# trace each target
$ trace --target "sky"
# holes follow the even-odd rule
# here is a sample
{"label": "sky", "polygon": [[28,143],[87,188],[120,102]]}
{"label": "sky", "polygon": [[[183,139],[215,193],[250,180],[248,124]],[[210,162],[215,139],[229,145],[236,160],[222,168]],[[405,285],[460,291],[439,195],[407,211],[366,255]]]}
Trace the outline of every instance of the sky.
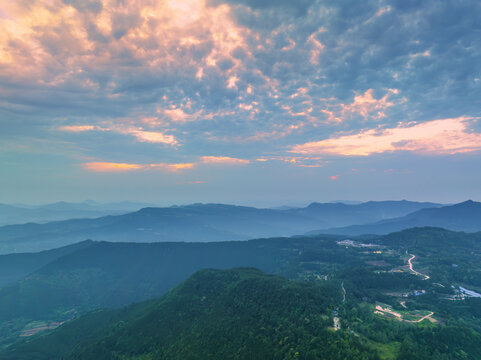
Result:
{"label": "sky", "polygon": [[306,203],[312,201],[401,199],[446,202],[481,199],[481,3],[477,0],[415,1],[411,0],[296,0],[12,0],[0,6],[0,203],[38,203],[92,199],[100,201],[137,200],[167,205],[200,202],[218,202],[265,206]]}

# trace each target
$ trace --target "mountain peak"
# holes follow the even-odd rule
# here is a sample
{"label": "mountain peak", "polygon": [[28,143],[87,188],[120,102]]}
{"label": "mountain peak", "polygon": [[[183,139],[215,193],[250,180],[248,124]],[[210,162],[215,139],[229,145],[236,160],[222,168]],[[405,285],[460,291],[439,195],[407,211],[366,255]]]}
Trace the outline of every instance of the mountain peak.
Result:
{"label": "mountain peak", "polygon": [[453,205],[453,207],[467,207],[471,208],[476,207],[481,207],[481,202],[477,202],[470,199]]}

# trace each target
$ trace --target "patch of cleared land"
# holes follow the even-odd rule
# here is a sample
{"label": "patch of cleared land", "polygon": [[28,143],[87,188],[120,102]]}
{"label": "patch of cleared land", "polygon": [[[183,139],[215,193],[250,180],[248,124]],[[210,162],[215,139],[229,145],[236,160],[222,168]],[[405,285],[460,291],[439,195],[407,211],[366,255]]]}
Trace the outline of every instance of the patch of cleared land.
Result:
{"label": "patch of cleared land", "polygon": [[410,311],[406,310],[400,311],[393,310],[391,306],[384,304],[380,303],[376,303],[374,311],[375,314],[388,319],[395,319],[401,321],[409,322],[413,323],[417,323],[421,322],[426,319],[434,323],[437,321],[433,318],[434,312],[423,310],[418,310]]}

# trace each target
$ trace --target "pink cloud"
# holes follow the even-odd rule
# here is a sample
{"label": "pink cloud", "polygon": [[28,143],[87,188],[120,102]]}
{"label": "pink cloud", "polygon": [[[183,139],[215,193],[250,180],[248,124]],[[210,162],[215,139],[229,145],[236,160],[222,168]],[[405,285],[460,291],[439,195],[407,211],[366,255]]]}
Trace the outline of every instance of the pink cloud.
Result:
{"label": "pink cloud", "polygon": [[[176,122],[185,122],[190,121],[195,119],[195,116],[189,114],[185,112],[184,111],[183,109],[179,108],[173,108],[171,109],[166,109],[160,110],[159,108],[158,112],[163,112],[171,121]],[[196,114],[194,115],[198,115],[200,114]]]}
{"label": "pink cloud", "polygon": [[59,127],[59,130],[63,131],[72,132],[82,132],[95,130],[99,130],[100,129],[96,126],[90,125],[65,125],[67,126],[63,126]]}
{"label": "pink cloud", "polygon": [[259,158],[255,160],[259,162],[263,162],[278,161],[288,163],[295,166],[307,168],[314,168],[323,167],[325,164],[320,157],[312,156],[275,156],[267,158]]}
{"label": "pink cloud", "polygon": [[469,121],[474,119],[467,117],[435,120],[422,123],[416,123],[402,124],[394,128],[380,129],[373,129],[354,134],[341,136],[334,138],[297,145],[292,148],[291,152],[303,154],[354,156],[368,156],[372,154],[399,151],[407,151],[430,154],[450,154],[471,152],[481,150],[481,134],[472,132],[468,130]]}
{"label": "pink cloud", "polygon": [[173,164],[163,163],[160,163],[156,164],[148,164],[147,167],[151,168],[155,168],[163,170],[166,170],[170,172],[176,172],[180,170],[189,169],[195,167],[195,163],[179,163]]}
{"label": "pink cloud", "polygon": [[[219,69],[217,65],[221,60],[229,59],[233,65],[230,70],[235,71],[243,66],[242,61],[232,53],[241,49],[248,50],[246,37],[251,30],[241,26],[233,19],[230,5],[212,6],[208,0],[181,0],[149,1],[127,0],[121,2],[110,0],[102,0],[98,12],[82,10],[60,0],[42,1],[9,1],[2,3],[2,16],[0,20],[0,63],[4,75],[27,79],[36,84],[55,86],[77,81],[80,87],[97,90],[100,86],[94,78],[78,80],[78,75],[92,71],[97,72],[121,66],[125,72],[128,62],[121,63],[121,55],[128,54],[132,57],[130,63],[142,64],[145,69],[161,71],[172,68],[181,68],[186,71],[213,68]],[[50,47],[53,42],[60,51],[53,53]],[[201,57],[196,56],[200,50],[206,53]],[[99,35],[92,36],[91,28]],[[228,80],[233,74],[224,74]],[[116,96],[116,92],[112,91],[110,96]]]}
{"label": "pink cloud", "polygon": [[310,54],[310,62],[314,65],[318,65],[319,63],[319,57],[322,51],[324,50],[325,46],[317,39],[317,35],[327,30],[323,27],[322,27],[317,30],[317,31],[313,33],[309,36],[307,41],[312,44],[312,48]]}
{"label": "pink cloud", "polygon": [[233,165],[240,164],[238,165],[247,164],[250,162],[249,160],[236,158],[221,156],[205,156],[201,157],[201,163],[214,164],[226,164]]}
{"label": "pink cloud", "polygon": [[[327,104],[325,108],[320,110],[320,112],[325,114],[329,123],[339,123],[360,116],[366,120],[370,119],[379,120],[387,116],[385,112],[387,109],[405,101],[405,98],[398,101],[391,100],[391,96],[399,94],[399,90],[395,89],[390,89],[380,98],[375,98],[373,94],[373,89],[368,89],[362,94],[357,94],[351,103],[335,103]],[[320,100],[331,102],[336,100],[332,98],[327,99],[322,99]]]}
{"label": "pink cloud", "polygon": [[431,54],[429,50],[427,50],[421,53],[417,53],[413,54],[410,55],[411,58],[423,57],[427,57],[431,56]]}
{"label": "pink cloud", "polygon": [[94,172],[123,172],[139,170],[144,170],[155,169],[162,170],[170,172],[176,172],[180,170],[193,168],[196,165],[192,163],[176,163],[172,164],[168,163],[141,164],[129,163],[102,162],[88,162],[82,164],[83,168],[89,171]]}
{"label": "pink cloud", "polygon": [[354,101],[350,104],[342,104],[341,107],[342,108],[341,112],[343,116],[355,114],[359,114],[366,119],[370,117],[377,119],[382,118],[386,116],[384,110],[395,105],[395,103],[389,100],[390,94],[397,94],[400,92],[396,89],[389,89],[387,93],[382,97],[380,99],[376,99],[373,95],[373,89],[369,89],[363,94],[357,95],[354,97]]}
{"label": "pink cloud", "polygon": [[170,145],[174,145],[178,144],[176,138],[172,135],[167,135],[161,132],[148,131],[138,130],[132,130],[127,132],[136,137],[139,141],[143,142],[158,143],[162,143]]}
{"label": "pink cloud", "polygon": [[[116,132],[122,134],[134,136],[139,142],[161,143],[174,146],[179,144],[175,136],[166,134],[162,132],[154,131],[146,131],[140,128],[125,127],[124,125],[111,124],[111,128],[104,128],[100,126],[86,125],[68,125],[57,128],[62,131],[71,132],[101,131],[109,131]],[[145,122],[145,118],[141,120]]]}
{"label": "pink cloud", "polygon": [[105,162],[87,162],[82,164],[82,167],[87,170],[93,172],[119,172],[157,170],[169,172],[176,172],[191,169],[200,164],[211,164],[234,165],[241,165],[248,164],[249,160],[228,157],[216,156],[202,156],[198,162],[186,163],[127,163]]}
{"label": "pink cloud", "polygon": [[123,163],[103,162],[89,162],[81,165],[87,170],[94,172],[122,172],[142,169],[144,165],[134,164]]}
{"label": "pink cloud", "polygon": [[390,12],[392,7],[388,6],[380,9],[379,9],[377,13],[376,12],[376,16],[380,16],[387,12]]}

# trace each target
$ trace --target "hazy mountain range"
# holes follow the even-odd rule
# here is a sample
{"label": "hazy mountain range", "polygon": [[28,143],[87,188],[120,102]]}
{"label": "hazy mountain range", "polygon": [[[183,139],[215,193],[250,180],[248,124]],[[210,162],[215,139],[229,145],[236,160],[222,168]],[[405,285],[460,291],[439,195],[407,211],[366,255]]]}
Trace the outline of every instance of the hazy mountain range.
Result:
{"label": "hazy mountain range", "polygon": [[460,231],[473,232],[481,230],[481,203],[469,200],[458,204],[440,207],[441,208],[428,208],[422,209],[401,217],[383,220],[369,224],[355,225],[327,229],[311,232],[311,234],[319,233],[330,234],[355,235],[368,234],[386,234],[397,231],[414,227],[421,227],[426,226],[439,227],[452,230]]}
{"label": "hazy mountain range", "polygon": [[219,204],[198,204],[160,208],[148,207],[135,212],[113,216],[106,216],[93,219],[76,219],[39,224],[33,223],[0,227],[0,253],[40,251],[70,244],[88,239],[96,240],[142,242],[177,241],[200,242],[211,241],[244,240],[261,237],[286,236],[301,234],[318,229],[368,223],[403,216],[421,209],[430,208],[439,208],[440,204],[403,201],[382,201],[357,204],[331,203],[313,203],[304,208],[274,209],[267,209]]}
{"label": "hazy mountain range", "polygon": [[94,218],[109,215],[116,215],[123,214],[128,212],[135,211],[148,206],[152,206],[154,204],[123,201],[124,202],[108,203],[104,204],[90,200],[78,203],[60,202],[35,206],[31,205],[17,204],[14,205],[0,204],[0,226],[15,224],[21,224],[30,222],[41,223],[78,218]]}

